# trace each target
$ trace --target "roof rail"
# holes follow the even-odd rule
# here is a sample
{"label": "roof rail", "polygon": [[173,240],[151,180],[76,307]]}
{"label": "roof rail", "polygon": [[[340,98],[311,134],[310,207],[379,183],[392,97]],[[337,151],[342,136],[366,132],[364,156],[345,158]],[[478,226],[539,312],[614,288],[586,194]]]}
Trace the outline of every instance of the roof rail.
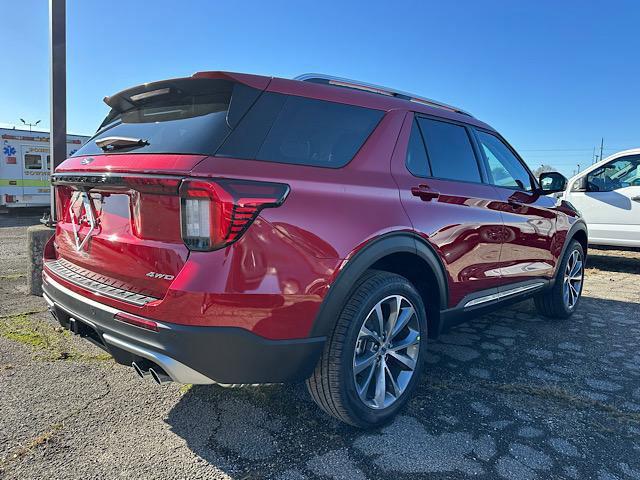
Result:
{"label": "roof rail", "polygon": [[419,96],[406,92],[360,81],[337,77],[323,74],[307,73],[293,78],[295,80],[326,84],[335,86],[355,89],[398,98],[433,107],[440,108],[473,117],[470,113],[459,108],[437,101]]}

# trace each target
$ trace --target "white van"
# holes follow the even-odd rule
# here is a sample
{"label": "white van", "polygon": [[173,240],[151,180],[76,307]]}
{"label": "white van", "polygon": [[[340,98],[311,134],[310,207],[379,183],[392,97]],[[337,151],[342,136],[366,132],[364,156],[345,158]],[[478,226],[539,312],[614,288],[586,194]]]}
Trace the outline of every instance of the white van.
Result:
{"label": "white van", "polygon": [[[0,128],[0,211],[6,211],[10,208],[37,206],[47,206],[50,202],[50,178],[51,170],[49,132],[33,132],[24,130]],[[72,154],[90,137],[77,135],[67,135],[67,156]]]}
{"label": "white van", "polygon": [[640,247],[640,148],[619,152],[600,161],[570,179],[567,188],[561,197],[576,207],[582,214],[588,226],[590,244],[629,247]]}

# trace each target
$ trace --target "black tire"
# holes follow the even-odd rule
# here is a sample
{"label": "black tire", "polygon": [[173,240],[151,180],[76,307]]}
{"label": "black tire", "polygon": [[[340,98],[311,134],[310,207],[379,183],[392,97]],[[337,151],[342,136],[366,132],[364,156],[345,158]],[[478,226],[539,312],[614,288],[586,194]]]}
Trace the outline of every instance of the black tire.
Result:
{"label": "black tire", "polygon": [[[578,241],[572,240],[565,252],[558,269],[553,287],[539,294],[534,297],[535,306],[540,314],[546,317],[557,319],[565,319],[570,317],[575,311],[579,304],[584,282],[584,265],[585,259],[583,247]],[[580,284],[578,299],[572,307],[568,305],[564,298],[564,276],[567,266],[569,260],[574,251],[577,251],[582,262],[582,281]]]}
{"label": "black tire", "polygon": [[[371,270],[362,277],[344,306],[333,331],[327,341],[322,355],[312,375],[306,382],[308,390],[313,399],[325,412],[342,421],[360,428],[369,428],[383,424],[389,420],[404,406],[411,396],[420,378],[426,353],[427,331],[427,323],[424,305],[420,295],[412,284],[405,278],[397,274]],[[353,359],[359,332],[369,313],[378,302],[391,295],[402,295],[413,305],[419,327],[418,352],[414,372],[405,389],[389,407],[376,409],[366,405],[358,396],[353,376]]]}

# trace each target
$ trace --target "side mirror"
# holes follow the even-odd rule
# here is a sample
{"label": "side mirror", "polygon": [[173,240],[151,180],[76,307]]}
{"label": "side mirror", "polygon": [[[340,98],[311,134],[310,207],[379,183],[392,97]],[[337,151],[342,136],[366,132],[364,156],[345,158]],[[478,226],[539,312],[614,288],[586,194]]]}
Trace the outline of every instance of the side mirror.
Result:
{"label": "side mirror", "polygon": [[565,190],[567,185],[567,178],[559,172],[546,172],[539,175],[539,182],[542,194],[549,194],[554,193],[561,192]]}

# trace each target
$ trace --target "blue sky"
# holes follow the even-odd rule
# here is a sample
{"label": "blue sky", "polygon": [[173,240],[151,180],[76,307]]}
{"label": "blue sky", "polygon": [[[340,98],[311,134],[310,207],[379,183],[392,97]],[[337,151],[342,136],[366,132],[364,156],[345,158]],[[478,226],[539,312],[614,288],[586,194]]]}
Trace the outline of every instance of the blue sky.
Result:
{"label": "blue sky", "polygon": [[[101,98],[137,83],[190,74],[199,70],[227,70],[290,77],[306,72],[321,72],[391,86],[460,106],[495,127],[509,140],[533,168],[545,162],[567,174],[592,162],[593,149],[605,137],[605,156],[623,148],[640,147],[640,2],[632,0],[588,1],[495,1],[417,2],[273,1],[125,1],[73,0],[67,2],[68,132],[91,134],[108,111]],[[0,126],[18,124],[21,117],[28,121],[42,120],[41,126],[48,129],[48,2],[44,0],[2,2],[4,46],[0,55]]]}

